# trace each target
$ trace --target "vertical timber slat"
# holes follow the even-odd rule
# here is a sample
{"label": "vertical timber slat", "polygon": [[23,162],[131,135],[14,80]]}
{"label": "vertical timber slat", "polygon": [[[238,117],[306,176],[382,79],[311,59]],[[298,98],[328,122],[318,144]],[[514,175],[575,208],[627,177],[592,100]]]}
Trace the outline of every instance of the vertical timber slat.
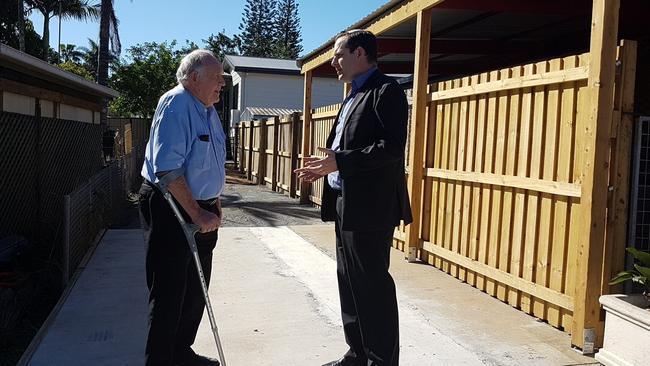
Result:
{"label": "vertical timber slat", "polygon": [[605,235],[605,221],[607,200],[609,139],[613,108],[613,92],[615,73],[615,59],[618,31],[620,0],[594,0],[593,5],[590,50],[590,61],[588,83],[590,106],[578,106],[588,108],[589,116],[579,123],[577,130],[577,140],[583,140],[576,145],[582,148],[576,148],[576,168],[574,172],[575,181],[582,185],[582,195],[578,209],[581,213],[575,226],[578,254],[577,258],[576,289],[574,300],[574,308],[572,344],[582,348],[583,353],[593,353],[594,347],[602,343],[602,337],[598,337],[602,330],[599,301],[603,252],[603,243]]}
{"label": "vertical timber slat", "polygon": [[417,12],[415,61],[412,116],[411,121],[410,145],[409,149],[410,153],[409,162],[410,171],[408,177],[408,184],[410,193],[413,221],[409,226],[406,233],[406,244],[408,260],[413,262],[416,258],[417,250],[420,246],[420,234],[421,198],[423,175],[423,153],[424,132],[428,92],[429,47],[430,41],[432,8]]}
{"label": "vertical timber slat", "polygon": [[[304,166],[304,158],[309,156],[311,152],[311,136],[312,114],[312,93],[313,71],[309,70],[304,73],[304,88],[303,111],[302,151],[302,155],[303,159],[302,166]],[[300,203],[304,204],[309,202],[310,190],[310,184],[302,181],[300,183]]]}

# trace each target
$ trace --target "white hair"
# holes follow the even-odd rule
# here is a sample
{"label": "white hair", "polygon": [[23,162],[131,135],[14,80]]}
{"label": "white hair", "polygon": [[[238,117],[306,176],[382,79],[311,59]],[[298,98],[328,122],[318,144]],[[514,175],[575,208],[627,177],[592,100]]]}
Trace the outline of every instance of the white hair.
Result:
{"label": "white hair", "polygon": [[213,53],[207,50],[201,49],[197,49],[184,56],[181,61],[177,70],[176,75],[177,81],[182,84],[189,79],[190,75],[195,71],[200,72],[202,68],[210,59],[217,60]]}

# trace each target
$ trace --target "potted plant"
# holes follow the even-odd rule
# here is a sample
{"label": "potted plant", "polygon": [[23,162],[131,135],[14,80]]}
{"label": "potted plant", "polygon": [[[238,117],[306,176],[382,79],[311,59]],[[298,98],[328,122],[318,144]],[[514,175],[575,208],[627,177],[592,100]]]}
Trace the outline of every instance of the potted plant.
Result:
{"label": "potted plant", "polygon": [[650,253],[643,252],[633,248],[626,249],[638,261],[631,270],[621,272],[610,281],[610,285],[618,284],[629,281],[641,285],[643,289],[643,294],[633,295],[602,295],[599,300],[606,313],[604,340],[603,346],[595,356],[598,361],[607,366],[625,366],[648,365],[650,361]]}

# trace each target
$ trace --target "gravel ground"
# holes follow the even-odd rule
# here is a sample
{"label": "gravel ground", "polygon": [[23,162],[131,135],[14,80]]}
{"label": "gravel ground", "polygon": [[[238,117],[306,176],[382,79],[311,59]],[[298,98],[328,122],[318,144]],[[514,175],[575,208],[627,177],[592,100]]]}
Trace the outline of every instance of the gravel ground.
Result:
{"label": "gravel ground", "polygon": [[[310,205],[300,205],[298,199],[289,198],[286,194],[275,192],[263,185],[255,185],[241,177],[240,172],[228,170],[227,184],[222,197],[222,202],[224,213],[224,219],[222,223],[224,227],[286,226],[324,224],[320,218],[320,210]],[[140,223],[138,213],[137,195],[132,194],[122,214],[118,216],[110,228],[115,229],[135,229],[140,228]]]}
{"label": "gravel ground", "polygon": [[319,209],[308,205],[300,205],[297,199],[293,199],[284,194],[272,191],[264,186],[252,185],[230,179],[222,196],[222,203],[224,214],[223,227],[276,226],[322,224]]}

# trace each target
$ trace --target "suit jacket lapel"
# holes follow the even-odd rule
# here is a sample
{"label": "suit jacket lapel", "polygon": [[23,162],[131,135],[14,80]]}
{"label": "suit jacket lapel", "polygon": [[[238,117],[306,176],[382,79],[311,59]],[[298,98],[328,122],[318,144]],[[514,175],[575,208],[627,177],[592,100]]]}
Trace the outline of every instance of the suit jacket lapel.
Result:
{"label": "suit jacket lapel", "polygon": [[[347,127],[347,123],[349,119],[367,92],[370,84],[374,83],[374,79],[379,75],[379,71],[377,70],[369,77],[361,88],[357,93],[353,99],[350,107],[343,123],[343,135],[341,138],[340,147],[344,146],[345,134],[345,128]],[[343,109],[343,104],[338,112],[337,116],[330,132],[327,142],[327,146],[331,146],[336,132],[336,127]]]}
{"label": "suit jacket lapel", "polygon": [[343,105],[339,109],[337,113],[336,117],[332,126],[328,137],[326,143],[326,148],[330,148],[332,144],[335,137],[336,131],[336,127],[341,113],[343,108],[342,109]]}

